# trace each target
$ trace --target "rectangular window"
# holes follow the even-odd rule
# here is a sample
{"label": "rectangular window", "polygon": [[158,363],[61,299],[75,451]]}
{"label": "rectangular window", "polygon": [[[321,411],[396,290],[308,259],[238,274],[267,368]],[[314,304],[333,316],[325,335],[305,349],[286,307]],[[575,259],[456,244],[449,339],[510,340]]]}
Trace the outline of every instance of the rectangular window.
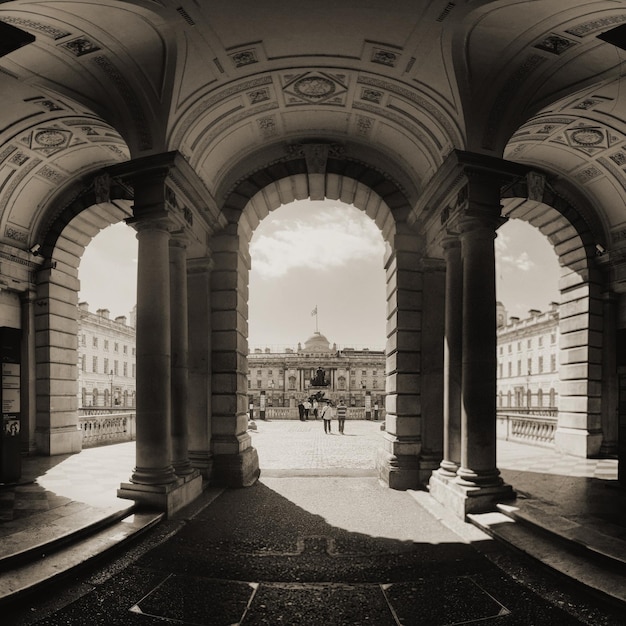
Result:
{"label": "rectangular window", "polygon": [[527,361],[527,374],[530,375],[532,374],[532,358],[529,358]]}
{"label": "rectangular window", "polygon": [[118,375],[118,362],[116,359],[114,362],[114,374],[117,375]]}
{"label": "rectangular window", "polygon": [[117,352],[119,351],[119,345],[116,341],[114,344],[114,351]]}
{"label": "rectangular window", "polygon": [[522,366],[522,364],[521,360],[518,360],[517,363],[517,376],[521,376],[522,374],[521,370]]}
{"label": "rectangular window", "polygon": [[362,376],[366,376],[367,375],[367,371],[366,370],[362,370]]}
{"label": "rectangular window", "polygon": [[553,346],[556,342],[556,333],[552,333],[554,334],[551,334],[551,344],[553,344]]}
{"label": "rectangular window", "polygon": [[84,354],[81,358],[81,370],[84,372],[86,372],[86,357]]}
{"label": "rectangular window", "polygon": [[97,356],[94,356],[92,362],[92,369],[93,373],[97,373],[98,371],[98,360]]}
{"label": "rectangular window", "polygon": [[552,372],[556,371],[556,355],[551,355],[551,370]]}
{"label": "rectangular window", "polygon": [[508,377],[511,377],[512,375],[512,363],[510,362],[508,362]]}
{"label": "rectangular window", "polygon": [[543,338],[541,335],[538,339],[538,346],[541,347],[543,346]]}
{"label": "rectangular window", "polygon": [[262,381],[260,380],[258,380],[256,381],[257,389],[261,389],[262,385]]}
{"label": "rectangular window", "polygon": [[273,374],[273,370],[269,369],[271,370],[268,370],[268,376],[272,376]]}
{"label": "rectangular window", "polygon": [[532,341],[533,340],[529,339],[527,341],[527,347],[529,350],[532,346]]}
{"label": "rectangular window", "polygon": [[109,343],[108,339],[104,339],[104,349],[107,350],[109,349]]}
{"label": "rectangular window", "polygon": [[132,377],[135,378],[136,376],[136,365],[134,364],[132,364]]}
{"label": "rectangular window", "polygon": [[92,346],[95,348],[99,347],[98,346],[98,338],[95,336],[94,335],[92,342]]}
{"label": "rectangular window", "polygon": [[104,372],[105,373],[109,373],[109,359],[107,358],[105,358],[103,362]]}
{"label": "rectangular window", "polygon": [[127,362],[124,362],[123,365],[123,376],[126,377],[128,376],[128,366]]}
{"label": "rectangular window", "polygon": [[129,346],[125,345],[123,347],[123,354],[127,355],[126,354],[128,353],[127,349],[128,347]]}
{"label": "rectangular window", "polygon": [[508,344],[508,353],[511,354],[512,352],[512,344]]}
{"label": "rectangular window", "polygon": [[539,373],[543,373],[543,358],[544,357],[540,356],[538,358],[538,371]]}
{"label": "rectangular window", "polygon": [[499,378],[502,378],[503,376],[503,365],[501,362],[499,365]]}
{"label": "rectangular window", "polygon": [[518,352],[521,351],[522,347],[521,349],[521,341],[518,341],[517,344],[517,350]]}

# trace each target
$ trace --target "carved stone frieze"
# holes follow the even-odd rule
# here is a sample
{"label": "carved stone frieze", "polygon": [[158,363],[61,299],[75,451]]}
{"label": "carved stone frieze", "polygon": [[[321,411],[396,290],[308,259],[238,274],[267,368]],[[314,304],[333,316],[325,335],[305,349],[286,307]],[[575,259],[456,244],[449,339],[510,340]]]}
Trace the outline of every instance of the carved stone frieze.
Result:
{"label": "carved stone frieze", "polygon": [[297,74],[287,74],[283,76],[283,91],[287,104],[344,104],[348,86],[346,74],[336,74],[314,71]]}

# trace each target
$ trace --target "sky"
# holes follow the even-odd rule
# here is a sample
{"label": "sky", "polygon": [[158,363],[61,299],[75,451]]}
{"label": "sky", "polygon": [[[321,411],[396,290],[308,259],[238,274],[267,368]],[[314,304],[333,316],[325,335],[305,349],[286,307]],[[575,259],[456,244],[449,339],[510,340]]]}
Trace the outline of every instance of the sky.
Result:
{"label": "sky", "polygon": [[[306,200],[280,207],[261,222],[255,231],[250,246],[252,264],[249,287],[249,347],[296,347],[318,330],[336,345],[383,349],[385,344],[386,310],[385,294],[384,245],[381,233],[370,218],[352,206],[329,200],[315,202]],[[495,242],[496,258],[497,299],[505,305],[509,314],[524,318],[530,309],[548,310],[551,301],[558,301],[559,265],[551,245],[535,228],[519,220],[511,220],[500,228]],[[137,244],[134,230],[122,223],[103,230],[85,250],[79,270],[81,285],[79,301],[87,301],[91,312],[107,307],[113,317],[129,314],[136,300]]]}

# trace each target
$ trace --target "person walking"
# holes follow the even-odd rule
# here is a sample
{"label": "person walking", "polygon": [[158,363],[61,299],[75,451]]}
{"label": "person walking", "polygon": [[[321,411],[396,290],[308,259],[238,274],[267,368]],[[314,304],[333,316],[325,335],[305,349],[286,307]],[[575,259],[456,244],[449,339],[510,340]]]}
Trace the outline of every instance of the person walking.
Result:
{"label": "person walking", "polygon": [[327,434],[331,434],[331,422],[333,414],[333,411],[330,400],[327,400],[326,405],[322,408],[321,412],[321,416],[324,424],[324,432]]}
{"label": "person walking", "polygon": [[344,430],[345,422],[347,414],[347,407],[341,399],[337,405],[337,410],[338,428],[340,434],[344,434]]}
{"label": "person walking", "polygon": [[298,404],[299,417],[300,421],[304,421],[304,417],[305,411],[304,404],[302,400],[300,400]]}
{"label": "person walking", "polygon": [[304,415],[305,421],[309,419],[309,414],[312,407],[312,405],[309,399],[307,398],[304,403]]}
{"label": "person walking", "polygon": [[318,408],[318,403],[317,399],[314,398],[312,403],[313,415],[315,420],[319,419],[318,418],[319,413]]}

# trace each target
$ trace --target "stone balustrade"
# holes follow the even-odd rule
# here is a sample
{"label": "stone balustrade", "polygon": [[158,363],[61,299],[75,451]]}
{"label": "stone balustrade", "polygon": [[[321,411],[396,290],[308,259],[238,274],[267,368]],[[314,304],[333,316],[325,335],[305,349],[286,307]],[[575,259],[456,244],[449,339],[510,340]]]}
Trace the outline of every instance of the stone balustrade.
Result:
{"label": "stone balustrade", "polygon": [[86,409],[90,414],[79,416],[79,427],[82,433],[82,447],[87,448],[136,440],[135,412],[127,409],[113,412],[109,409]]}
{"label": "stone balustrade", "polygon": [[539,446],[553,447],[555,434],[557,426],[557,409],[520,409],[522,410],[506,411],[498,410],[497,415],[497,437],[501,439],[528,443]]}

